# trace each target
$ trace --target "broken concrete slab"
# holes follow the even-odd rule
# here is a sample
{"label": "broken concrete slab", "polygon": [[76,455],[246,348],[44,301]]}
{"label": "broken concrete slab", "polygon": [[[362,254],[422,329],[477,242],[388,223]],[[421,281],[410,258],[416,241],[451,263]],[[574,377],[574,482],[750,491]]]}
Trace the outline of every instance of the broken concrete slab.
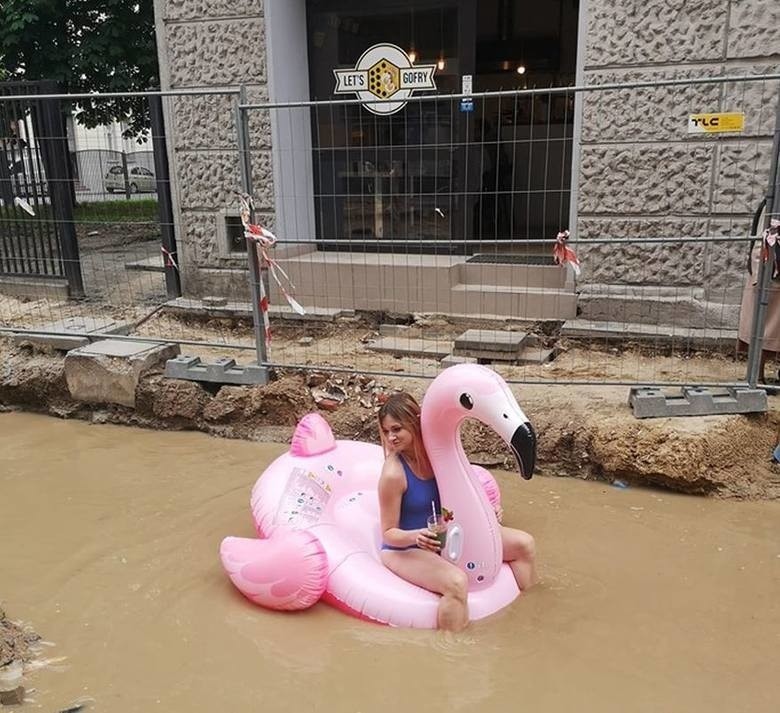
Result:
{"label": "broken concrete slab", "polygon": [[453,355],[461,357],[471,357],[479,363],[486,363],[499,362],[511,364],[541,364],[550,361],[553,357],[555,353],[553,349],[548,349],[536,346],[529,346],[521,349],[517,352],[494,351],[485,349],[481,350],[472,349],[466,350],[454,349]]}
{"label": "broken concrete slab", "polygon": [[433,340],[417,338],[385,337],[381,337],[366,346],[372,351],[393,354],[397,356],[406,356],[427,357],[438,360],[452,353],[452,340]]}
{"label": "broken concrete slab", "polygon": [[670,325],[643,324],[615,321],[610,322],[578,319],[566,321],[561,329],[561,336],[572,338],[599,338],[630,339],[634,341],[651,341],[657,344],[673,344],[683,342],[699,347],[735,344],[737,337],[737,331],[732,329],[682,327]]}
{"label": "broken concrete slab", "polygon": [[745,387],[729,387],[718,390],[706,387],[683,387],[680,394],[670,395],[657,387],[631,387],[629,394],[629,403],[636,418],[651,418],[677,416],[698,416],[728,414],[763,413],[768,409],[767,396],[764,390]]}
{"label": "broken concrete slab", "polygon": [[[214,298],[210,297],[198,299],[179,297],[166,303],[165,310],[170,313],[186,316],[197,316],[213,318],[242,319],[252,319],[253,315],[251,303],[224,300],[224,304],[218,299],[219,304],[214,304]],[[303,316],[296,312],[287,304],[270,304],[269,309],[269,315],[272,319],[277,318],[294,321],[316,321],[325,322],[334,321],[339,318],[347,318],[356,316],[353,309],[306,307],[306,312]]]}
{"label": "broken concrete slab", "polygon": [[179,354],[179,345],[173,344],[142,342],[131,340],[103,340],[69,351],[66,356],[64,368],[67,385],[73,399],[91,403],[114,403],[135,408],[136,388],[142,375],[154,368],[162,366],[165,362]]}
{"label": "broken concrete slab", "polygon": [[452,354],[448,354],[440,362],[444,369],[457,364],[473,364],[479,362],[476,358]]}
{"label": "broken concrete slab", "polygon": [[515,353],[519,352],[527,337],[526,333],[522,331],[512,331],[477,329],[470,329],[455,338],[455,349],[460,352],[484,351],[497,352],[508,352]]}
{"label": "broken concrete slab", "polygon": [[64,351],[80,347],[90,343],[90,337],[82,335],[125,335],[129,333],[132,325],[111,319],[105,319],[79,316],[64,319],[38,326],[33,331],[29,331],[15,333],[13,340],[14,344],[31,343],[37,346],[44,346]]}
{"label": "broken concrete slab", "polygon": [[169,378],[225,384],[250,385],[267,384],[269,380],[269,368],[257,364],[237,365],[234,359],[223,357],[209,363],[202,362],[200,358],[187,355],[181,355],[166,361],[165,376]]}
{"label": "broken concrete slab", "polygon": [[385,337],[398,337],[411,332],[411,327],[408,325],[383,323],[379,325],[379,335]]}
{"label": "broken concrete slab", "polygon": [[463,357],[471,357],[482,363],[498,361],[516,364],[521,363],[544,363],[553,357],[554,351],[543,347],[538,337],[531,335],[519,330],[499,330],[469,329],[455,339],[453,355]]}

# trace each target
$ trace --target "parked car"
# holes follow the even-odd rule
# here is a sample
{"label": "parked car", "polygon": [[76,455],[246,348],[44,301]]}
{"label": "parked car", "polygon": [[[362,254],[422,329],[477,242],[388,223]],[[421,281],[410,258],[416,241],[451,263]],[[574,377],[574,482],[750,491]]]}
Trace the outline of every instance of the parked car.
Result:
{"label": "parked car", "polygon": [[[127,178],[127,184],[131,193],[145,193],[156,192],[156,182],[154,174],[146,168],[139,166],[129,167]],[[117,165],[109,169],[104,180],[104,184],[106,191],[110,193],[126,191],[125,177],[123,166]]]}

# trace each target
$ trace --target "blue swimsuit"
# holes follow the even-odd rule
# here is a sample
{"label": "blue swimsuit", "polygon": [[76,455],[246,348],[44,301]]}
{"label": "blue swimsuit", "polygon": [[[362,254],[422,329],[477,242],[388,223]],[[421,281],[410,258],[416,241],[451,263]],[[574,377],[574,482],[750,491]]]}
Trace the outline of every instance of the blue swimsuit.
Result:
{"label": "blue swimsuit", "polygon": [[[435,477],[425,480],[415,475],[403,457],[399,456],[406,477],[407,487],[401,499],[399,522],[398,527],[403,530],[413,530],[427,527],[428,517],[432,515],[431,501],[435,504],[437,514],[441,512],[440,497]],[[397,547],[382,543],[382,550],[405,550],[416,548],[416,544],[406,547]]]}

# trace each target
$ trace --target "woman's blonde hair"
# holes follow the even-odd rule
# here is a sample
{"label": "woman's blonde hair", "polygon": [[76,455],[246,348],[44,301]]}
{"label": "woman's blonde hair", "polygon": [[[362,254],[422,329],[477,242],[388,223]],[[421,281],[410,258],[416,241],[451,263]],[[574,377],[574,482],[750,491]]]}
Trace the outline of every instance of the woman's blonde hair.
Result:
{"label": "woman's blonde hair", "polygon": [[417,464],[430,470],[430,463],[425,448],[422,434],[420,417],[421,409],[417,401],[408,392],[399,392],[391,395],[377,412],[380,437],[385,454],[388,455],[388,446],[382,426],[382,421],[388,416],[398,422],[412,434],[414,456]]}

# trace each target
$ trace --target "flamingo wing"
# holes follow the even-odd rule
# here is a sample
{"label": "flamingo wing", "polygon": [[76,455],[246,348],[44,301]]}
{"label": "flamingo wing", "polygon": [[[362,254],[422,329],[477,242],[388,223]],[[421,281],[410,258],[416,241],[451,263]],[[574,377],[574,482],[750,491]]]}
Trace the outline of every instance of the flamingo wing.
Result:
{"label": "flamingo wing", "polygon": [[234,585],[250,600],[262,606],[279,610],[296,610],[310,607],[319,600],[327,585],[328,577],[328,560],[324,549],[318,538],[308,531],[283,528],[267,539],[256,539],[228,537],[221,542],[220,555],[223,566]]}

